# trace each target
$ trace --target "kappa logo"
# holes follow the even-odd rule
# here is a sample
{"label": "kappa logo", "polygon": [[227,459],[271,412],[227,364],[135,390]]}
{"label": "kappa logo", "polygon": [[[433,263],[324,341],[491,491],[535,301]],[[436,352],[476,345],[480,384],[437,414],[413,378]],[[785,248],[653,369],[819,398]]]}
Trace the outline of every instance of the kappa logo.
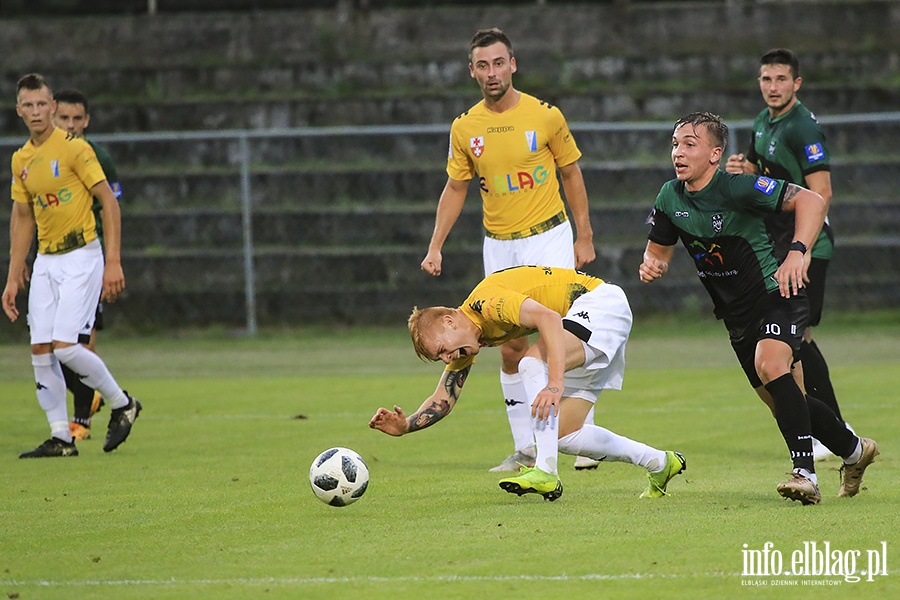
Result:
{"label": "kappa logo", "polygon": [[508,406],[514,406],[520,404],[524,404],[524,402],[522,401],[518,401],[514,399],[505,399],[505,404]]}
{"label": "kappa logo", "polygon": [[590,322],[590,320],[589,315],[587,311],[581,311],[573,315],[584,320]]}
{"label": "kappa logo", "polygon": [[721,213],[712,215],[711,219],[711,223],[713,230],[717,233],[721,233],[723,226],[723,215]]}
{"label": "kappa logo", "polygon": [[485,141],[483,136],[479,136],[470,138],[470,148],[476,158],[480,158],[484,151]]}
{"label": "kappa logo", "polygon": [[480,313],[482,312],[482,310],[484,302],[483,300],[479,300],[475,301],[470,304],[470,308],[474,311]]}

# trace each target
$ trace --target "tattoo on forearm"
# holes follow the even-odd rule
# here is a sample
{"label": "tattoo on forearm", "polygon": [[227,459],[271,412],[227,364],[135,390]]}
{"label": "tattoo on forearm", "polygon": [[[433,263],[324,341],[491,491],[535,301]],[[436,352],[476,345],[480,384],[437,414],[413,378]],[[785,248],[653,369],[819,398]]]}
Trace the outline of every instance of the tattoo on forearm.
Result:
{"label": "tattoo on forearm", "polygon": [[793,202],[796,195],[800,192],[801,188],[795,184],[791,183],[788,183],[782,202],[782,208],[783,210],[793,206]]}
{"label": "tattoo on forearm", "polygon": [[444,385],[445,390],[450,398],[457,401],[460,393],[471,367],[467,367],[459,371],[453,371],[448,373],[445,380]]}
{"label": "tattoo on forearm", "polygon": [[411,417],[408,432],[413,432],[430,426],[440,420],[449,413],[451,409],[451,405],[448,400],[434,401],[428,408],[418,412]]}

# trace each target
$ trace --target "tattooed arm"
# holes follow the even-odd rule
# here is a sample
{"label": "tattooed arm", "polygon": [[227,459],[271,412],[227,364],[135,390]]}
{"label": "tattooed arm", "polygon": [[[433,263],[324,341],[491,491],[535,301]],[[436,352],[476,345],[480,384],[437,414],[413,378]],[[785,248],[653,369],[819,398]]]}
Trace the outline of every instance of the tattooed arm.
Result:
{"label": "tattooed arm", "polygon": [[399,406],[394,405],[394,411],[380,407],[370,421],[369,427],[380,430],[392,436],[399,436],[426,428],[439,421],[452,411],[460,395],[471,367],[467,366],[460,370],[444,370],[436,390],[431,396],[424,401],[415,413],[407,417]]}

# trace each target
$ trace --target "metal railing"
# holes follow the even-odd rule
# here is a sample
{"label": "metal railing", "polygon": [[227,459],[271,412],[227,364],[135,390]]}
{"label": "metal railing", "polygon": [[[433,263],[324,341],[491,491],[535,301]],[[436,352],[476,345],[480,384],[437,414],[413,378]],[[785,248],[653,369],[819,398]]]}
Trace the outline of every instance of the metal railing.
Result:
{"label": "metal railing", "polygon": [[[449,134],[449,124],[433,125],[409,125],[310,127],[270,130],[184,131],[134,133],[91,134],[91,140],[102,143],[119,143],[182,142],[186,144],[197,142],[238,142],[237,164],[228,165],[239,172],[239,190],[241,210],[245,316],[247,333],[252,336],[257,334],[256,274],[254,269],[253,212],[253,191],[251,185],[253,158],[250,145],[253,140],[284,138],[358,138],[362,136],[405,136]],[[652,132],[663,135],[672,130],[672,122],[572,122],[569,127],[577,137],[586,134],[598,135],[627,132]],[[820,118],[820,122],[828,128],[865,124],[900,124],[900,112],[837,115]],[[750,120],[729,121],[729,149],[742,148],[741,140],[749,140]],[[7,165],[13,151],[25,141],[24,136],[20,138],[0,137],[0,159]],[[665,161],[666,153],[664,148],[660,148],[660,161]],[[365,203],[364,197],[359,203]]]}

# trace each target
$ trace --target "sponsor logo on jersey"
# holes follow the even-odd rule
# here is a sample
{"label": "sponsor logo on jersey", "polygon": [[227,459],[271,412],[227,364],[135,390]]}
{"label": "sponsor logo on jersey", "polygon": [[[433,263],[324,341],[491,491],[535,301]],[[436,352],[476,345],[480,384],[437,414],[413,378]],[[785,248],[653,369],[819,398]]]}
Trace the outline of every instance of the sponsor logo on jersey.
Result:
{"label": "sponsor logo on jersey", "polygon": [[72,198],[72,192],[66,188],[62,188],[57,194],[49,193],[42,196],[41,195],[35,196],[34,200],[43,210],[69,202]]}
{"label": "sponsor logo on jersey", "polygon": [[712,215],[711,219],[711,223],[713,230],[717,233],[721,233],[723,226],[723,216],[720,212],[719,214]]}
{"label": "sponsor logo on jersey", "polygon": [[515,173],[510,173],[503,175],[495,175],[493,178],[493,189],[489,189],[487,178],[481,177],[479,182],[481,190],[485,193],[502,194],[516,192],[528,189],[533,189],[538,185],[542,184],[549,178],[549,171],[543,166],[537,166],[531,173],[522,171]]}
{"label": "sponsor logo on jersey", "polygon": [[687,211],[675,211],[673,215],[677,218],[689,218],[690,216],[689,212]]}
{"label": "sponsor logo on jersey", "polygon": [[529,151],[532,152],[537,152],[537,134],[535,130],[525,131],[525,135]]}
{"label": "sponsor logo on jersey", "polygon": [[54,160],[50,162],[50,164],[52,173],[55,178],[60,176],[59,166],[59,162],[58,160]]}
{"label": "sponsor logo on jersey", "polygon": [[478,158],[483,154],[485,142],[482,136],[470,138],[470,147],[475,157]]}
{"label": "sponsor logo on jersey", "polygon": [[807,159],[810,163],[820,160],[824,158],[824,150],[822,146],[816,142],[805,147],[805,151]]}
{"label": "sponsor logo on jersey", "polygon": [[711,243],[708,248],[701,240],[695,240],[690,245],[690,252],[696,263],[705,263],[712,266],[720,266],[724,265],[724,259],[721,252],[721,246],[715,243]]}
{"label": "sponsor logo on jersey", "polygon": [[755,188],[767,195],[771,195],[774,190],[777,186],[777,181],[773,179],[766,177],[759,177],[756,181],[754,185]]}

